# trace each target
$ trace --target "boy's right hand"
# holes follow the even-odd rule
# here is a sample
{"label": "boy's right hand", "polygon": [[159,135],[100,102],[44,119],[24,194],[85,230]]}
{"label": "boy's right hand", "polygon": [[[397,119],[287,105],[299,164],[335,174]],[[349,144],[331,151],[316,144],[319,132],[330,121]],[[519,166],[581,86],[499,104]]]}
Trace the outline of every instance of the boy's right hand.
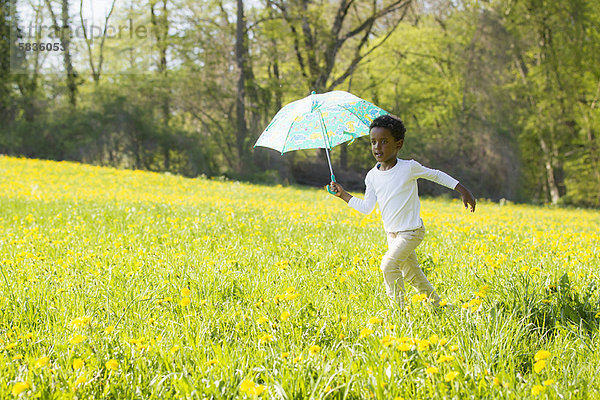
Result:
{"label": "boy's right hand", "polygon": [[331,181],[333,182],[330,182],[330,186],[331,190],[335,192],[334,194],[335,196],[340,198],[347,202],[352,198],[352,196],[344,190],[344,189],[339,183],[335,182]]}
{"label": "boy's right hand", "polygon": [[341,196],[344,191],[343,187],[336,182],[332,181],[329,185],[332,191],[336,193],[333,194],[337,197],[341,197]]}

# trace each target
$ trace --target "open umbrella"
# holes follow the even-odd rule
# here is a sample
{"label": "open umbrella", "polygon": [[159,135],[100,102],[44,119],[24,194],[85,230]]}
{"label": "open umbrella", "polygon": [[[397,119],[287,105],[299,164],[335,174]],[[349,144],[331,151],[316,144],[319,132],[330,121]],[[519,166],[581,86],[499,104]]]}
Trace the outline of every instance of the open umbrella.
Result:
{"label": "open umbrella", "polygon": [[[294,150],[322,148],[326,149],[327,160],[331,174],[331,181],[336,182],[332,167],[329,152],[333,146],[349,141],[369,133],[369,127],[373,119],[388,112],[350,93],[343,91],[333,91],[321,94],[317,94],[313,91],[311,95],[286,105],[279,111],[258,139],[254,147],[259,146],[271,148],[283,153]],[[333,193],[328,185],[328,190]]]}

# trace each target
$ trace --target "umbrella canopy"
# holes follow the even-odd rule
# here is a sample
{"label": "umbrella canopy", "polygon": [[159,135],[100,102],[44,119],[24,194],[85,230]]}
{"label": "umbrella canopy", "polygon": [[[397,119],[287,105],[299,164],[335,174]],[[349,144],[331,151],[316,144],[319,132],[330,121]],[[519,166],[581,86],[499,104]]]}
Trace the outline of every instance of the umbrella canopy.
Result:
{"label": "umbrella canopy", "polygon": [[321,94],[314,94],[286,105],[278,112],[259,138],[255,145],[274,149],[283,153],[294,150],[320,148],[330,149],[334,146],[368,134],[370,123],[377,117],[388,113],[373,104],[345,91],[334,91]]}
{"label": "umbrella canopy", "polygon": [[[371,122],[377,117],[388,113],[380,108],[350,93],[343,91],[334,91],[321,94],[313,93],[309,96],[286,105],[279,111],[258,139],[254,147],[259,146],[271,148],[284,153],[292,150],[325,148],[332,181],[335,182],[335,177],[333,171],[329,154],[329,150],[334,146],[368,134]],[[328,187],[329,192],[334,193],[329,186]]]}

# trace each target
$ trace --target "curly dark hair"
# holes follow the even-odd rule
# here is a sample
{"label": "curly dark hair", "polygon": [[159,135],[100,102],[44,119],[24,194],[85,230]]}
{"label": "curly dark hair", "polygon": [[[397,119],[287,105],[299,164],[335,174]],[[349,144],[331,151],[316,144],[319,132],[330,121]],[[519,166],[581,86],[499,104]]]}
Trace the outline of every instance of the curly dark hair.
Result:
{"label": "curly dark hair", "polygon": [[388,129],[396,140],[404,139],[406,129],[401,119],[398,117],[389,114],[387,115],[382,115],[374,119],[370,125],[369,130],[375,127],[379,127]]}

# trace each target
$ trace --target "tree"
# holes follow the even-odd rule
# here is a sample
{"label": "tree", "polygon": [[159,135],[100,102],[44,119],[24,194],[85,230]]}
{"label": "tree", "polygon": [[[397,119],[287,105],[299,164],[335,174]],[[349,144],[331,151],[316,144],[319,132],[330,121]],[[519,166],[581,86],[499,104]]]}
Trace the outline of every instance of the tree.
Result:
{"label": "tree", "polygon": [[92,36],[91,39],[88,35],[86,24],[83,17],[83,0],[80,0],[79,15],[82,28],[82,31],[88,52],[88,59],[93,79],[96,85],[99,83],[102,72],[102,68],[104,60],[104,46],[107,35],[107,32],[110,18],[114,10],[115,6],[116,0],[112,1],[109,11],[105,16],[104,27],[102,31],[102,35],[100,39],[98,61],[96,65],[94,62],[94,58],[92,52],[92,46],[94,39],[94,32],[89,32]]}
{"label": "tree", "polygon": [[[361,61],[385,41],[392,33],[405,16],[411,4],[411,0],[398,0],[383,2],[371,2],[356,0],[340,0],[337,6],[330,2],[322,3],[311,0],[268,0],[281,12],[281,18],[286,21],[293,40],[293,48],[299,69],[306,82],[307,88],[320,92],[332,90],[349,78],[356,69]],[[367,45],[374,37],[376,44]]]}
{"label": "tree", "polygon": [[[597,163],[597,158],[594,154],[595,137],[593,124],[587,124],[585,115],[593,114],[595,108],[594,91],[598,81],[597,53],[598,45],[593,42],[598,36],[598,21],[595,17],[593,2],[585,0],[554,1],[526,0],[513,4],[505,4],[506,26],[513,36],[513,49],[514,65],[522,85],[521,92],[528,105],[522,110],[523,129],[522,140],[526,143],[531,143],[531,137],[537,141],[537,150],[525,148],[525,156],[530,160],[533,171],[543,171],[543,198],[555,204],[568,193],[566,184],[569,172],[566,168],[573,156],[588,158],[592,164]],[[600,177],[595,175],[595,193],[600,190]],[[588,71],[596,77],[591,79],[584,71]],[[581,146],[583,140],[588,146]]]}
{"label": "tree", "polygon": [[52,26],[56,35],[60,40],[63,50],[63,57],[66,75],[66,83],[69,94],[69,103],[74,110],[78,102],[77,100],[78,87],[81,83],[79,76],[73,65],[71,49],[71,38],[72,30],[70,26],[69,4],[68,0],[61,0],[61,14],[60,25],[50,0],[45,0],[49,12],[51,17]]}

